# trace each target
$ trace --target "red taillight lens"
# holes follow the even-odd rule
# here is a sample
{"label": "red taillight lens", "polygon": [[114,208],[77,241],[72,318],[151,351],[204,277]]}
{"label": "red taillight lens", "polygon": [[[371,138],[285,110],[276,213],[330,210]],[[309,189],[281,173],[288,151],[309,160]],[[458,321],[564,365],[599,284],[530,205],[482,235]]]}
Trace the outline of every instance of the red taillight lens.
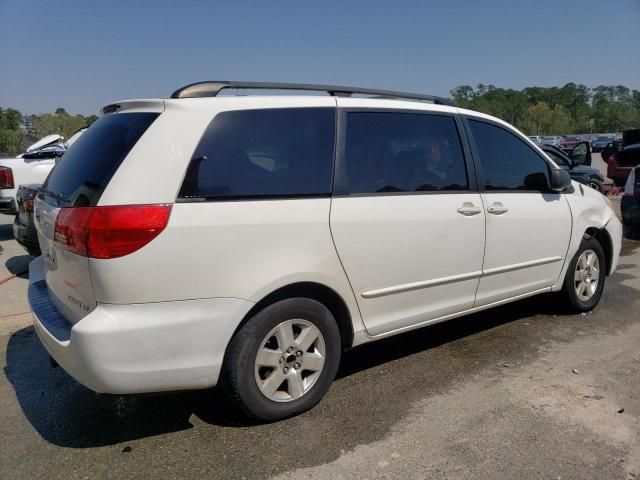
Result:
{"label": "red taillight lens", "polygon": [[13,176],[12,169],[8,167],[0,166],[0,189],[14,189],[14,181]]}
{"label": "red taillight lens", "polygon": [[168,222],[172,206],[168,204],[156,205],[110,206],[94,207],[62,208],[56,219],[54,241],[64,248],[77,254],[93,258],[106,259],[121,257],[134,252],[149,243],[164,230]]}

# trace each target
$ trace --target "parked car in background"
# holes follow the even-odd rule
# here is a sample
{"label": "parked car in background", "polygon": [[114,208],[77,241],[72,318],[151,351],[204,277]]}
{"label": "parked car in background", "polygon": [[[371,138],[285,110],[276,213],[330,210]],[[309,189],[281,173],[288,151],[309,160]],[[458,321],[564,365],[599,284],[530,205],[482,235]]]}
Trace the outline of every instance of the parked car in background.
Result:
{"label": "parked car in background", "polygon": [[[334,86],[225,82],[202,82],[178,89],[169,99],[131,100],[104,107],[103,114],[62,158],[36,196],[35,219],[42,255],[30,264],[29,295],[36,333],[54,360],[81,383],[96,391],[121,394],[205,388],[218,384],[247,415],[267,422],[299,414],[317,404],[332,384],[344,349],[530,296],[557,290],[570,308],[581,313],[597,306],[607,276],[617,269],[623,228],[604,196],[575,182],[534,144],[504,120],[456,107],[447,99],[425,95]],[[326,95],[252,96],[217,96],[224,88],[322,92]]]}
{"label": "parked car in background", "polygon": [[34,203],[37,192],[42,185],[38,184],[20,185],[17,191],[16,198],[18,211],[13,224],[13,233],[14,237],[30,255],[37,256],[41,255],[40,247],[39,245],[33,216],[34,212]]}
{"label": "parked car in background", "polygon": [[55,160],[64,154],[66,150],[82,133],[86,129],[80,129],[66,143],[61,135],[48,135],[29,147],[26,152],[14,158],[0,159],[0,213],[14,215],[18,210],[16,196],[19,184],[42,184],[55,164]]}
{"label": "parked car in background", "polygon": [[[18,210],[13,225],[13,235],[17,242],[23,246],[30,255],[37,256],[41,254],[34,222],[33,211],[35,197],[42,184],[27,184],[18,186],[15,199]],[[56,154],[52,171],[63,156],[64,152],[75,142],[86,129],[85,127],[74,134],[68,141],[61,145],[51,146],[47,146],[40,150],[36,150],[36,153],[27,153],[26,156],[35,155],[42,155],[45,159],[50,153],[51,149],[55,149]]]}
{"label": "parked car in background", "polygon": [[550,145],[541,145],[540,147],[559,167],[568,171],[572,179],[588,186],[600,192],[603,192],[604,179],[599,170],[591,166],[591,156],[589,142],[579,142],[568,155],[560,148]]}
{"label": "parked car in background", "polygon": [[16,193],[19,185],[25,183],[42,183],[53,166],[56,157],[60,156],[64,150],[63,143],[63,137],[59,135],[48,135],[32,145],[22,154],[14,158],[0,159],[0,213],[13,214],[17,213]]}
{"label": "parked car in background", "polygon": [[640,166],[636,166],[630,172],[626,182],[621,201],[621,211],[623,224],[629,231],[631,237],[640,237]]}
{"label": "parked car in background", "polygon": [[542,141],[543,136],[529,136],[528,138],[534,142],[538,144],[540,144]]}
{"label": "parked car in background", "polygon": [[607,176],[613,180],[616,185],[620,186],[625,185],[628,176],[632,168],[640,164],[640,129],[634,129],[623,132],[622,142],[610,142],[601,153],[603,159],[607,164]]}
{"label": "parked car in background", "polygon": [[557,146],[566,152],[570,152],[578,143],[582,141],[581,137],[578,135],[568,135],[564,136]]}
{"label": "parked car in background", "polygon": [[562,136],[543,136],[541,140],[541,143],[547,145],[551,145],[558,146],[562,140]]}
{"label": "parked car in background", "polygon": [[614,135],[600,135],[595,137],[591,141],[591,146],[592,152],[600,152],[610,143],[614,141]]}

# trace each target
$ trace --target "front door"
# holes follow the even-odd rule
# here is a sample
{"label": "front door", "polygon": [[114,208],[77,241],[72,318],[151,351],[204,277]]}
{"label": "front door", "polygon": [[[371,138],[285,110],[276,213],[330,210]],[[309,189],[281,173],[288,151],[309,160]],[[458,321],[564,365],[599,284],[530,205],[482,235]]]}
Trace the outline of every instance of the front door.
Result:
{"label": "front door", "polygon": [[476,307],[530,293],[553,286],[559,279],[571,236],[572,218],[568,203],[562,194],[549,191],[549,165],[542,156],[515,133],[505,127],[477,119],[468,121],[479,159],[480,175],[484,190],[482,194],[486,215],[486,241],[483,272],[476,297]]}
{"label": "front door", "polygon": [[485,214],[479,193],[475,189],[469,175],[454,116],[445,114],[359,110],[342,112],[344,140],[338,165],[337,182],[342,188],[332,200],[330,223],[335,245],[354,292],[368,332],[375,335],[409,327],[473,307],[481,271],[484,248]]}

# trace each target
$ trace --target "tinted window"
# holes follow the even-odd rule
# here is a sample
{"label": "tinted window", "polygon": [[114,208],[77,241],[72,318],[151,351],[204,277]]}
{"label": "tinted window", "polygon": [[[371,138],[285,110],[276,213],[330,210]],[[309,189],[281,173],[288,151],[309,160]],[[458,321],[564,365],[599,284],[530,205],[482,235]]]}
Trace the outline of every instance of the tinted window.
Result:
{"label": "tinted window", "polygon": [[324,195],[331,193],[335,127],[335,108],[299,108],[293,109],[243,110],[222,113],[216,116],[209,125],[195,151],[180,193],[180,197],[227,198],[250,197]]}
{"label": "tinted window", "polygon": [[549,168],[546,162],[531,148],[521,139],[504,129],[481,121],[470,120],[472,133],[479,152],[486,190],[547,190],[549,183]]}
{"label": "tinted window", "polygon": [[126,156],[142,135],[157,117],[159,113],[117,113],[101,117],[76,140],[52,171],[43,186],[50,192],[64,198],[65,203],[77,206],[92,206],[96,205],[103,191]]}
{"label": "tinted window", "polygon": [[349,191],[353,193],[372,193],[414,191],[464,190],[468,189],[466,168],[459,138],[454,119],[449,116],[423,114],[372,112],[349,112],[347,116],[345,159]]}

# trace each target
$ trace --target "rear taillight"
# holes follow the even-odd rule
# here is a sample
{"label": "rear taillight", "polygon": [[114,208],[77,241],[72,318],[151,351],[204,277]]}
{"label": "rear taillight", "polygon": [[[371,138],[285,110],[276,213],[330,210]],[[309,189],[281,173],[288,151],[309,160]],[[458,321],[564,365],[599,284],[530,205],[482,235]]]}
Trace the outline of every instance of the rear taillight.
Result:
{"label": "rear taillight", "polygon": [[73,207],[60,209],[56,219],[54,241],[63,248],[77,254],[92,258],[107,259],[125,256],[138,250],[149,243],[164,230],[168,222],[172,206],[168,204],[154,205],[109,206],[91,207]]}
{"label": "rear taillight", "polygon": [[11,189],[15,188],[14,185],[13,173],[11,168],[3,166],[0,166],[0,189]]}

